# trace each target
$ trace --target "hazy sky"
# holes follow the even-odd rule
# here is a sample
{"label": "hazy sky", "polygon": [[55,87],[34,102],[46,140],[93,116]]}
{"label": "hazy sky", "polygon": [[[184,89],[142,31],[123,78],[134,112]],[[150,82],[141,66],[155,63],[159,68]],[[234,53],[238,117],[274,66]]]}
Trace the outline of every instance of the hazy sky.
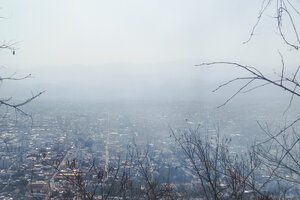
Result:
{"label": "hazy sky", "polygon": [[[121,0],[117,1],[113,0],[108,1],[94,0],[49,0],[45,1],[35,0],[1,0],[2,16],[8,18],[1,21],[1,39],[20,41],[18,56],[11,61],[19,65],[29,66],[52,65],[66,65],[79,64],[90,65],[110,63],[153,63],[186,60],[198,60],[214,58],[226,58],[243,56],[242,42],[247,39],[252,26],[255,22],[260,4],[260,0],[249,1],[245,0],[234,0],[226,1],[212,0],[208,1],[194,0],[189,1],[167,0],[131,0],[127,1]],[[265,32],[259,36],[264,37]]]}
{"label": "hazy sky", "polygon": [[[263,18],[262,24],[257,28],[257,33],[251,42],[246,45],[242,44],[248,37],[252,27],[256,21],[260,6],[261,0],[205,0],[106,0],[0,0],[1,9],[0,13],[5,19],[0,19],[0,39],[7,41],[11,40],[19,42],[16,56],[1,51],[1,65],[22,73],[34,73],[37,82],[67,87],[76,85],[75,90],[79,87],[85,89],[95,88],[89,93],[95,93],[97,88],[109,90],[111,85],[115,89],[115,93],[124,92],[124,88],[141,87],[131,93],[142,92],[145,85],[153,90],[162,84],[173,85],[188,85],[189,89],[200,83],[205,83],[223,76],[223,74],[210,74],[206,71],[201,72],[192,65],[206,61],[219,60],[238,61],[249,64],[260,65],[271,69],[275,68],[281,63],[276,50],[280,49],[285,53],[290,51],[282,45],[270,16]],[[298,62],[297,56],[292,55],[290,62]],[[198,76],[199,82],[195,82]]]}

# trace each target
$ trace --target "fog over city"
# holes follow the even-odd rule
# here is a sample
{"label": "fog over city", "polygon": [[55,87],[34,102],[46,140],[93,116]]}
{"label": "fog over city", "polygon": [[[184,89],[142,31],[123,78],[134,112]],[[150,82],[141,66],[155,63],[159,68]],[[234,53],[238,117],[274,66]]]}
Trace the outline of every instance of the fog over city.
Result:
{"label": "fog over city", "polygon": [[120,199],[148,199],[159,200],[190,199],[241,200],[300,199],[300,172],[299,98],[300,0],[211,0],[207,1],[197,0],[108,0],[0,0],[0,176],[0,199],[8,200],[21,199],[73,200]]}
{"label": "fog over city", "polygon": [[1,20],[1,38],[6,41],[12,40],[17,43],[17,50],[14,56],[7,52],[2,52],[1,65],[6,67],[4,73],[16,72],[20,76],[27,74],[33,74],[34,78],[28,86],[32,90],[47,90],[46,97],[62,99],[72,96],[84,98],[151,99],[161,95],[163,99],[169,98],[190,99],[196,100],[206,95],[220,83],[238,75],[242,72],[225,66],[217,66],[222,69],[208,70],[193,66],[202,62],[217,61],[233,61],[255,66],[271,75],[274,70],[280,70],[281,63],[277,51],[280,50],[290,64],[294,64],[299,60],[296,52],[287,53],[291,50],[282,43],[276,29],[276,23],[272,22],[271,12],[263,18],[251,42],[242,44],[247,40],[256,21],[261,1],[234,1],[230,2],[204,1],[90,1],[71,0],[67,1],[19,1],[15,0],[1,2],[3,20]]}

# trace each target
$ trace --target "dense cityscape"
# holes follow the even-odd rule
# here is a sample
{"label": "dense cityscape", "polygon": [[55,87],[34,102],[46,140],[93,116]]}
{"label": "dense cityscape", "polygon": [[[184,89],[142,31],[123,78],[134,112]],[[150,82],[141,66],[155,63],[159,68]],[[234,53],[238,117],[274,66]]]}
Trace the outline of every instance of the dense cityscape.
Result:
{"label": "dense cityscape", "polygon": [[[203,127],[203,133],[213,137],[219,134],[223,137],[231,138],[231,153],[247,151],[247,145],[249,146],[258,138],[262,138],[263,134],[259,127],[254,125],[256,119],[270,123],[278,123],[273,119],[276,114],[276,107],[271,113],[266,111],[270,108],[262,107],[253,112],[251,107],[246,108],[241,105],[235,105],[227,108],[217,109],[211,105],[198,102],[188,103],[173,103],[107,104],[94,105],[62,104],[43,104],[31,107],[33,115],[31,120],[25,116],[17,116],[8,112],[1,122],[1,153],[0,166],[1,190],[0,199],[31,199],[36,198],[45,199],[76,198],[81,199],[79,190],[73,188],[72,181],[81,173],[86,190],[94,191],[94,199],[115,198],[122,198],[120,191],[114,193],[113,189],[118,181],[113,178],[120,169],[131,169],[131,175],[138,184],[141,178],[138,174],[139,170],[132,166],[138,162],[128,163],[131,157],[147,154],[147,158],[151,166],[151,178],[159,180],[160,184],[166,184],[172,189],[176,189],[179,196],[181,188],[192,188],[199,184],[193,173],[184,165],[188,165],[188,161],[180,154],[172,133],[187,128],[193,128],[199,125]],[[144,185],[141,183],[133,187],[142,194]],[[127,192],[125,198],[131,198]],[[260,109],[259,115],[255,114]],[[111,190],[108,195],[107,190]]]}
{"label": "dense cityscape", "polygon": [[187,1],[166,0],[162,1],[123,0],[103,1],[63,0],[39,1],[1,0],[0,11],[0,57],[0,200],[189,200],[300,200],[300,121],[299,110],[300,84],[299,80],[300,68],[299,62],[300,42],[300,0],[204,1],[193,0]]}

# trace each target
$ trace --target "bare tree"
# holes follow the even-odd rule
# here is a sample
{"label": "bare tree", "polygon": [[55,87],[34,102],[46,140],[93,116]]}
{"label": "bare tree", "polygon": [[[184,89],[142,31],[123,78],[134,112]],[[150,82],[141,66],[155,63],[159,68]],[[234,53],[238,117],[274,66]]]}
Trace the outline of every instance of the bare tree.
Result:
{"label": "bare tree", "polygon": [[[19,164],[17,160],[21,156],[16,151],[12,152],[10,141],[10,135],[5,135],[7,128],[11,128],[8,122],[11,119],[7,119],[8,113],[15,112],[16,118],[19,114],[30,118],[32,123],[32,116],[24,110],[24,106],[28,104],[32,101],[40,96],[44,92],[40,92],[36,94],[32,94],[32,96],[24,99],[24,100],[15,101],[12,96],[6,97],[2,94],[0,97],[0,114],[1,124],[0,137],[4,142],[1,144],[5,144],[6,150],[2,155],[9,158],[9,166],[5,170],[9,171],[17,167],[17,169],[15,174],[10,173],[7,183],[1,184],[3,191],[12,189],[17,187],[12,183],[15,178],[18,174],[20,172],[18,168]],[[30,78],[31,76],[30,74],[25,76],[19,77],[15,73],[11,73],[13,74],[7,76],[3,75],[0,75],[0,86],[5,82],[12,81],[21,81]],[[8,51],[15,55],[16,51],[16,43],[12,42],[3,42],[0,46],[0,51]],[[23,177],[18,180],[18,186],[21,190],[25,192],[25,190],[27,183],[27,179],[26,181]]]}
{"label": "bare tree", "polygon": [[80,199],[89,200],[97,199],[101,196],[101,199],[107,199],[115,194],[114,187],[120,175],[121,163],[120,159],[115,163],[110,166],[108,173],[93,161],[88,168],[84,168],[80,167],[80,161],[73,159],[69,160],[66,156],[54,162],[50,162],[45,159],[47,155],[43,152],[42,157],[44,158],[42,164],[50,166],[55,170],[50,180],[49,186],[50,185],[49,196],[51,196],[51,193],[55,192],[57,188],[55,186],[55,179],[59,179],[62,181],[58,181],[62,184],[58,189],[66,195],[71,198],[76,197]]}
{"label": "bare tree", "polygon": [[271,11],[274,16],[273,17],[276,23],[278,32],[279,32],[280,36],[285,43],[285,44],[294,49],[298,50],[300,46],[300,42],[299,35],[297,28],[297,16],[300,15],[299,8],[299,1],[295,0],[262,0],[261,7],[258,15],[257,20],[251,31],[249,39],[243,43],[248,43],[252,38],[255,34],[255,32],[259,24],[261,23],[263,16],[269,14],[266,12]]}
{"label": "bare tree", "polygon": [[[13,99],[13,97],[6,98],[2,97],[2,99],[0,96],[0,108],[2,108],[9,109],[9,108],[13,109],[16,113],[20,113],[20,114],[31,117],[30,114],[27,113],[21,108],[25,105],[29,103],[41,95],[44,91],[36,94],[32,94],[32,96],[20,102],[16,103],[12,101]],[[17,77],[15,72],[9,76],[1,76],[0,74],[0,84],[1,84],[5,81],[18,81],[30,78],[31,76],[31,74],[21,77]],[[9,42],[3,42],[2,46],[1,44],[0,46],[0,50],[6,50],[11,51],[14,56],[16,51],[15,44],[17,43]]]}
{"label": "bare tree", "polygon": [[[279,73],[276,72],[277,78],[270,77],[264,74],[260,71],[258,67],[250,66],[243,64],[235,62],[225,61],[217,61],[199,64],[200,67],[216,65],[229,65],[239,69],[241,69],[249,74],[249,76],[239,77],[232,79],[216,88],[214,92],[232,83],[240,81],[244,83],[237,91],[224,102],[221,106],[225,105],[237,95],[243,92],[246,93],[256,89],[267,85],[271,85],[282,89],[290,94],[291,96],[287,110],[290,107],[295,97],[300,97],[299,84],[298,77],[298,73],[300,69],[300,65],[296,67],[295,73],[290,74],[286,74],[286,65],[282,54],[278,51],[281,61],[281,69]],[[295,50],[298,50],[300,45],[299,35],[297,30],[297,26],[295,23],[295,19],[299,20],[300,11],[298,10],[299,6],[299,2],[291,0],[263,0],[256,24],[254,25],[249,38],[245,43],[250,42],[255,33],[257,27],[260,23],[263,17],[268,10],[273,11],[275,16],[273,17],[277,24],[277,28],[283,41],[290,47],[291,47]],[[283,29],[292,34],[293,38],[287,38],[287,37]],[[284,28],[284,25],[290,23],[290,26],[286,25]]]}
{"label": "bare tree", "polygon": [[261,163],[256,154],[252,150],[243,154],[239,154],[233,151],[229,151],[230,139],[220,137],[218,133],[209,136],[203,127],[198,126],[194,128],[189,127],[182,131],[172,131],[173,136],[180,149],[183,154],[186,161],[185,167],[189,169],[194,175],[195,179],[199,181],[198,196],[203,197],[206,199],[238,199],[261,198],[267,198],[269,195],[265,192],[264,187],[259,182],[259,172],[261,167]]}
{"label": "bare tree", "polygon": [[[158,165],[154,165],[154,161],[150,147],[142,150],[135,144],[127,145],[127,150],[123,156],[118,156],[114,159],[109,161],[108,173],[96,163],[93,161],[88,168],[80,166],[80,161],[75,159],[69,160],[67,154],[61,158],[51,162],[52,161],[47,160],[47,154],[42,152],[42,163],[45,165],[51,166],[54,172],[49,182],[50,188],[48,196],[55,193],[55,190],[59,189],[64,195],[66,197],[84,199],[88,200],[99,199],[109,199],[113,198],[124,199],[180,199],[178,195],[176,195],[174,189],[166,182],[161,181],[161,177],[159,174],[159,169]],[[61,184],[58,188],[54,182]]]}
{"label": "bare tree", "polygon": [[[255,158],[260,164],[260,172],[265,174],[267,178],[261,186],[259,190],[271,184],[275,185],[282,190],[280,195],[283,199],[289,191],[293,190],[299,192],[297,188],[300,182],[300,165],[299,161],[300,149],[300,137],[298,128],[300,117],[294,119],[285,123],[283,127],[276,129],[270,128],[268,124],[264,124],[257,122],[262,131],[268,138],[257,142],[253,147],[253,154]],[[221,65],[227,65],[232,66],[237,69],[241,69],[249,74],[247,76],[234,78],[218,86],[213,92],[217,91],[233,83],[241,82],[243,84],[219,107],[224,106],[228,103],[240,93],[246,93],[268,85],[281,89],[290,95],[287,108],[283,112],[284,116],[291,107],[294,101],[299,102],[300,93],[299,86],[299,75],[300,65],[295,67],[295,71],[291,74],[287,74],[287,69],[292,67],[286,65],[284,58],[282,54],[278,51],[280,58],[280,63],[281,67],[280,72],[275,73],[276,76],[269,76],[261,72],[258,67],[250,66],[236,62],[224,61],[218,61],[203,63],[195,66],[203,67]],[[299,14],[299,1],[287,0],[263,0],[256,24],[254,25],[249,38],[245,43],[250,42],[255,34],[255,32],[262,19],[268,12],[272,12],[274,15],[273,19],[275,20],[280,37],[287,47],[298,52],[300,44],[298,28]]]}
{"label": "bare tree", "polygon": [[[155,200],[162,199],[169,199],[171,200],[176,199],[180,199],[180,198],[169,184],[169,177],[166,177],[168,181],[164,183],[162,175],[160,173],[160,169],[164,162],[160,160],[158,161],[153,158],[153,153],[149,145],[141,149],[134,143],[131,147],[130,154],[133,159],[135,164],[134,167],[140,180],[141,186],[140,194],[144,194],[143,198]],[[170,174],[167,175],[170,176]]]}
{"label": "bare tree", "polygon": [[279,188],[283,189],[284,186],[286,188],[280,193],[285,195],[291,192],[299,195],[300,177],[300,138],[299,131],[296,127],[292,127],[288,130],[281,131],[281,133],[278,137],[273,135],[274,130],[271,130],[267,124],[264,126],[259,123],[259,125],[265,134],[269,136],[268,140],[259,143],[254,146],[256,155],[263,165],[262,169],[268,178],[266,181],[267,182],[277,183]]}

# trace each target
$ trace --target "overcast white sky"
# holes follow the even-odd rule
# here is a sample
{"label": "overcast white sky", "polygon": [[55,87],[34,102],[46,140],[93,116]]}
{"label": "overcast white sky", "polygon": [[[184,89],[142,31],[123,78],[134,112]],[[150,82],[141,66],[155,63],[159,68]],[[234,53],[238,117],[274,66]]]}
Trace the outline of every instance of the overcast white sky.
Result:
{"label": "overcast white sky", "polygon": [[[141,87],[131,93],[142,93],[144,84],[159,88],[161,84],[178,85],[191,81],[187,84],[190,90],[195,85],[220,78],[224,74],[212,74],[192,66],[205,61],[221,60],[236,61],[259,66],[273,69],[280,64],[277,50],[280,49],[284,54],[290,52],[284,46],[276,33],[275,25],[270,16],[263,18],[262,24],[257,28],[257,33],[251,42],[245,45],[241,44],[247,39],[256,20],[260,5],[262,0],[184,0],[86,0],[0,0],[1,14],[5,19],[0,19],[0,39],[18,41],[18,50],[15,56],[1,51],[1,65],[22,73],[31,73],[35,75],[38,82],[68,87],[70,86],[81,87],[85,90],[89,89],[91,94],[97,91],[111,86],[115,89],[115,93],[124,92],[124,88]],[[292,55],[290,62],[295,63],[299,61],[297,56]]]}
{"label": "overcast white sky", "polygon": [[[204,58],[217,58],[236,57],[237,52],[242,57],[242,42],[247,39],[252,26],[255,22],[260,4],[260,0],[249,1],[245,0],[234,0],[226,1],[212,0],[208,1],[194,0],[185,1],[173,0],[118,0],[103,1],[99,0],[49,0],[45,1],[35,0],[1,0],[2,14],[7,20],[1,20],[1,39],[20,41],[20,49],[17,58],[13,58],[13,63],[26,66],[55,65],[68,65],[79,64],[90,65],[110,63],[153,63],[186,60],[200,60]],[[259,37],[264,37],[265,32]]]}

